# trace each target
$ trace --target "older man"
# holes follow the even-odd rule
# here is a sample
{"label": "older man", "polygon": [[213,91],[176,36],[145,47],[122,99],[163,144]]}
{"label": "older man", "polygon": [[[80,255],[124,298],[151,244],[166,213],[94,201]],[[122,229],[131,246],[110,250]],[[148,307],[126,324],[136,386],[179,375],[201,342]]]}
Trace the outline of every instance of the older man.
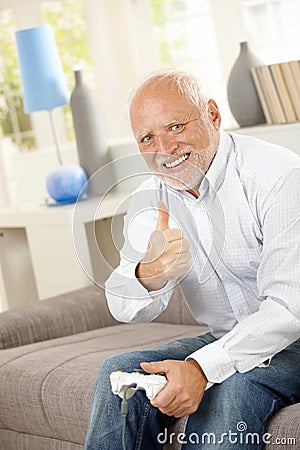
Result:
{"label": "older man", "polygon": [[[238,448],[259,449],[263,448],[266,423],[279,408],[300,400],[300,254],[300,159],[288,150],[250,137],[233,135],[220,130],[220,113],[214,100],[205,99],[195,77],[178,71],[152,75],[142,83],[134,94],[130,108],[131,125],[140,150],[154,175],[134,192],[125,223],[125,243],[121,253],[121,263],[106,283],[107,300],[112,313],[119,321],[132,322],[151,321],[166,308],[175,285],[179,282],[193,316],[198,322],[207,324],[211,331],[203,336],[175,341],[150,350],[127,353],[111,357],[101,367],[95,388],[85,450],[118,450],[122,448],[122,423],[119,398],[110,392],[109,373],[118,369],[130,371],[141,366],[146,373],[164,372],[169,382],[150,403],[142,390],[130,399],[125,448],[147,450],[162,449],[159,434],[179,417],[188,416],[184,449],[199,449],[210,448],[205,436],[213,436],[212,448],[229,450]],[[252,437],[241,434],[240,423]],[[198,439],[189,440],[188,436],[196,434]]]}

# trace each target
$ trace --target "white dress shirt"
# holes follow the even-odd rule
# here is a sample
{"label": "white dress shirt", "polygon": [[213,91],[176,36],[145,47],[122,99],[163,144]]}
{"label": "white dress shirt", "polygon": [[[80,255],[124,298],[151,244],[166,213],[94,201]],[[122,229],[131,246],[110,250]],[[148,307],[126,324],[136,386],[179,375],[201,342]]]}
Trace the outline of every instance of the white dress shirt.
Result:
{"label": "white dress shirt", "polygon": [[[237,371],[246,372],[270,359],[277,353],[300,337],[300,158],[290,150],[251,137],[231,134],[221,131],[219,148],[213,161],[200,186],[200,197],[196,199],[188,193],[175,191],[153,176],[141,185],[132,196],[130,206],[124,222],[124,233],[125,243],[121,252],[121,263],[106,282],[106,293],[110,311],[117,320],[127,322],[149,322],[159,315],[167,306],[176,282],[180,282],[186,301],[194,317],[199,323],[207,325],[218,339],[188,356],[198,361],[210,383],[220,383]],[[158,215],[157,200],[164,200],[170,211],[170,227],[180,228],[184,236],[190,243],[193,256],[191,270],[178,280],[170,282],[160,291],[148,292],[135,277],[136,266],[146,252],[149,236],[156,227]]]}

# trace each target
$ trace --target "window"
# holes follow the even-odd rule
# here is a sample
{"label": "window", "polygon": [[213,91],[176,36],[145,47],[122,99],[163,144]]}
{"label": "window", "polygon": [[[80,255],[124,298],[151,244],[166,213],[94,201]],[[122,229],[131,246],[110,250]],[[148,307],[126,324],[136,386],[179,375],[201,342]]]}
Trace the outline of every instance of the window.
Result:
{"label": "window", "polygon": [[242,9],[242,15],[247,32],[252,46],[260,55],[263,61],[267,64],[286,61],[295,59],[299,59],[300,37],[299,28],[300,6],[299,0],[240,0]]}
{"label": "window", "polygon": [[[69,88],[71,92],[74,87],[75,80],[73,70],[78,69],[83,70],[85,83],[91,88],[95,88],[95,83],[91,61],[91,56],[87,42],[86,31],[86,22],[83,10],[82,0],[48,0],[40,2],[45,22],[52,26],[54,33],[56,42]],[[71,110],[69,106],[63,107],[65,123],[67,134],[67,140],[74,140],[74,134]]]}
{"label": "window", "polygon": [[[0,133],[14,142],[20,150],[31,150],[36,148],[36,144],[34,125],[31,121],[31,116],[24,113],[20,75],[15,37],[15,32],[18,28],[13,9],[0,9]],[[55,1],[49,0],[40,2],[40,6],[45,22],[52,26],[69,88],[71,92],[75,82],[73,70],[81,68],[84,72],[85,82],[91,88],[95,87],[90,56],[86,38],[86,24],[81,0],[67,0]],[[67,140],[74,140],[74,134],[70,106],[62,108]],[[52,145],[53,137],[49,135],[49,145]],[[44,120],[48,122],[48,117],[44,115]],[[20,9],[23,4],[20,0]]]}
{"label": "window", "polygon": [[18,146],[20,150],[24,150],[33,149],[35,142],[29,115],[25,114],[23,108],[23,101],[22,97],[20,76],[18,68],[17,51],[15,43],[15,37],[14,33],[16,29],[16,25],[14,16],[12,10],[6,9],[0,11],[0,131],[3,137],[9,138]]}
{"label": "window", "polygon": [[[236,126],[228,106],[226,89],[229,72],[228,61],[233,65],[239,49],[239,41],[248,40],[250,48],[261,58],[262,62],[267,64],[295,59],[299,59],[300,38],[299,29],[300,5],[299,0],[236,0],[236,2],[221,2],[217,0],[149,0],[152,12],[152,21],[156,48],[162,65],[167,66],[171,65],[194,72],[202,82],[205,92],[215,98],[221,110],[223,126],[228,128]],[[229,7],[234,9],[228,12]]]}
{"label": "window", "polygon": [[224,80],[224,73],[219,53],[219,49],[218,36],[215,27],[211,2],[210,0],[195,1],[195,0],[151,0],[153,30],[156,44],[161,64],[165,66],[175,66],[180,68],[197,74],[203,86],[205,92],[209,95],[213,95],[222,104],[226,106],[226,86]]}

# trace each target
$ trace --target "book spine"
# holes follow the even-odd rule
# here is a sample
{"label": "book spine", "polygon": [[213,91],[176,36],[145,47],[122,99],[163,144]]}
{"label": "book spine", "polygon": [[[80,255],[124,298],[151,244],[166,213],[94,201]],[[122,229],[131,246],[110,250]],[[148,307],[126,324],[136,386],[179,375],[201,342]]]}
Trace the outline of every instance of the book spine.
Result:
{"label": "book spine", "polygon": [[253,80],[261,105],[266,121],[267,124],[273,124],[273,120],[268,102],[267,96],[263,86],[261,82],[260,76],[259,69],[258,67],[253,67],[250,69]]}
{"label": "book spine", "polygon": [[271,74],[270,69],[268,65],[263,65],[259,67],[262,82],[264,86],[268,99],[274,120],[274,124],[281,124],[287,122],[278,93]]}
{"label": "book spine", "polygon": [[296,84],[299,95],[300,95],[300,60],[295,60],[297,61],[293,61],[289,62],[289,63],[294,80],[295,84]]}
{"label": "book spine", "polygon": [[295,111],[291,100],[290,95],[288,90],[282,73],[279,64],[272,64],[268,67],[270,67],[271,74],[273,78],[274,83],[284,112],[288,123],[293,122],[297,120]]}
{"label": "book spine", "polygon": [[292,61],[288,62],[282,63],[280,65],[287,87],[290,94],[291,100],[296,114],[297,120],[300,120],[300,61]]}

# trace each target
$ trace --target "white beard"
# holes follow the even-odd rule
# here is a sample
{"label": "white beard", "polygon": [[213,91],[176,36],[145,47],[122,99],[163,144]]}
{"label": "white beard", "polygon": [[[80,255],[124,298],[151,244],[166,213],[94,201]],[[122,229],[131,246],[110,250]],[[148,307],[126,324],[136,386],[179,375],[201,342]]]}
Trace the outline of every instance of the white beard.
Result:
{"label": "white beard", "polygon": [[164,173],[155,173],[159,178],[171,187],[179,191],[191,189],[198,190],[201,183],[211,164],[216,152],[216,143],[213,135],[211,136],[210,143],[207,148],[199,150],[192,147],[188,146],[183,149],[183,153],[189,152],[193,157],[193,163],[189,162],[189,159],[184,162],[184,168],[176,173],[168,175]]}

